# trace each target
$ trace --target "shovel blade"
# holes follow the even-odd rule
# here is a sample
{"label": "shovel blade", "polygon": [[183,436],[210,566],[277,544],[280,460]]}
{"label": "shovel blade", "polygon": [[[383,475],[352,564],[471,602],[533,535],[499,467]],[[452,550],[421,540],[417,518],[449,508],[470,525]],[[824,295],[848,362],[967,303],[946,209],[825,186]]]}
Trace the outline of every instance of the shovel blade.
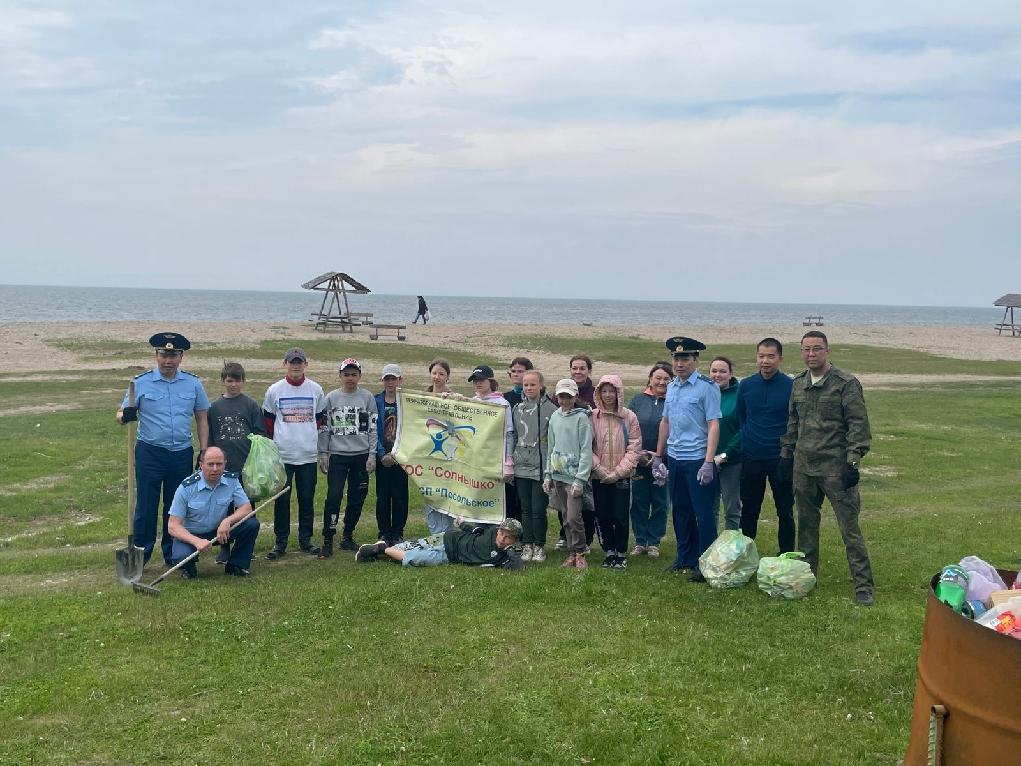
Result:
{"label": "shovel blade", "polygon": [[115,559],[118,579],[125,585],[132,586],[142,577],[145,562],[144,557],[144,549],[130,544],[128,547],[115,550]]}

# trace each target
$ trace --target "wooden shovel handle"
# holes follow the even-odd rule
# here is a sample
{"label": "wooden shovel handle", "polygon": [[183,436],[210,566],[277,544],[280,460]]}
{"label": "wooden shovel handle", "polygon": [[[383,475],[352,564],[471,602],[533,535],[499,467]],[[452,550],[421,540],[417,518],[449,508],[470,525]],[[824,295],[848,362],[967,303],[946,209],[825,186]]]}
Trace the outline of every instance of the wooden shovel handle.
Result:
{"label": "wooden shovel handle", "polygon": [[[127,478],[128,512],[128,535],[133,545],[133,521],[135,513],[136,494],[135,489],[135,453],[136,421],[131,421],[128,425],[128,474]],[[135,406],[135,384],[133,379],[129,385],[129,406]]]}

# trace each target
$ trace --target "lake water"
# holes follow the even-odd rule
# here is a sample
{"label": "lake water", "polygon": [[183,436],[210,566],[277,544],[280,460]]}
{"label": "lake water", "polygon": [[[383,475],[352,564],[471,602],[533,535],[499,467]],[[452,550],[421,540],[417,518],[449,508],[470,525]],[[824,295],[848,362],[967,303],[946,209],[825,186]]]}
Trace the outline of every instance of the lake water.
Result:
{"label": "lake water", "polygon": [[[791,325],[807,315],[823,315],[826,325],[943,325],[947,326],[990,325],[1002,318],[1002,310],[994,307],[933,307],[860,305],[646,301],[443,296],[425,296],[435,322],[454,324],[477,322],[555,324],[666,324],[681,328],[686,325]],[[198,290],[0,285],[0,322],[164,320],[287,322],[303,321],[321,306],[323,293],[309,291],[295,292]],[[417,309],[416,296],[373,294],[349,296],[350,310],[373,312],[375,321],[383,323],[410,323]]]}

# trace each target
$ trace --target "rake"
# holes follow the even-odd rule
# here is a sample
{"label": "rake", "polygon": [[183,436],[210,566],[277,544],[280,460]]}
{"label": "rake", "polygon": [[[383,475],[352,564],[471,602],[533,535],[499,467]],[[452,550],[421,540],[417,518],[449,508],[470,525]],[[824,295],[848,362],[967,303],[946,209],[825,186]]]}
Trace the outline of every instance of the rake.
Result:
{"label": "rake", "polygon": [[[198,557],[201,551],[197,549],[180,562],[169,569],[150,583],[146,584],[138,582],[132,582],[134,592],[153,597],[159,597],[161,593],[155,586],[164,580],[171,574]],[[285,487],[259,505],[230,527],[230,532],[253,516],[260,510],[288,491],[289,485]],[[209,541],[213,545],[218,544],[215,537]]]}

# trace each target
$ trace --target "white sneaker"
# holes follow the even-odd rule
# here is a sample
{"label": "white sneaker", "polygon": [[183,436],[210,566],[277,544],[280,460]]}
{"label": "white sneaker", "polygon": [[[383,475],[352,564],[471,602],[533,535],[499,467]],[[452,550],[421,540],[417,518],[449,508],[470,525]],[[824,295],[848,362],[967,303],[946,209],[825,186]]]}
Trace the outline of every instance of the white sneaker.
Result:
{"label": "white sneaker", "polygon": [[647,547],[646,551],[646,555],[653,558],[656,558],[660,556],[660,551],[658,546],[653,545]]}
{"label": "white sneaker", "polygon": [[566,550],[567,546],[566,540],[560,537],[554,546],[556,550]]}
{"label": "white sneaker", "polygon": [[521,560],[524,561],[533,561],[533,546],[530,544],[525,544],[522,549]]}
{"label": "white sneaker", "polygon": [[642,555],[646,553],[646,547],[641,545],[636,544],[631,551],[631,555],[636,556]]}
{"label": "white sneaker", "polygon": [[532,555],[532,561],[535,563],[541,563],[546,561],[546,556],[544,548],[539,546],[533,546]]}

